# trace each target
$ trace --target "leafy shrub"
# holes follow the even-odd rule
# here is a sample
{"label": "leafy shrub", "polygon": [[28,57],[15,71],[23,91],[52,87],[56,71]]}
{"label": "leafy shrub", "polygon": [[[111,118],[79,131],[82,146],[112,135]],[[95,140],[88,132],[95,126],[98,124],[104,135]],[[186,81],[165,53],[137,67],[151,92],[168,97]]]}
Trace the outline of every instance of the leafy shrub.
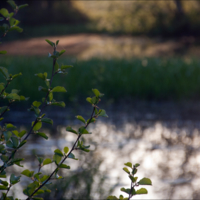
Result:
{"label": "leafy shrub", "polygon": [[[53,158],[45,158],[37,156],[38,164],[39,162],[38,169],[36,172],[29,169],[25,169],[21,163],[25,159],[17,155],[18,150],[22,148],[28,141],[33,134],[41,137],[47,140],[48,136],[43,132],[41,132],[41,128],[44,123],[53,125],[53,120],[45,117],[44,109],[48,106],[56,106],[65,107],[65,104],[62,100],[61,102],[54,99],[54,93],[65,93],[66,89],[62,86],[52,86],[53,77],[59,74],[66,74],[71,65],[59,65],[58,60],[61,55],[65,52],[65,50],[57,51],[59,40],[55,43],[51,41],[47,40],[46,41],[53,49],[53,53],[48,55],[52,60],[52,68],[49,76],[46,72],[42,72],[35,75],[43,81],[44,81],[45,86],[39,86],[38,90],[44,93],[44,96],[41,101],[33,101],[29,110],[34,112],[35,118],[30,124],[29,131],[24,130],[20,131],[12,123],[4,123],[0,128],[0,158],[2,163],[0,169],[0,190],[6,191],[1,196],[1,200],[11,200],[15,198],[12,196],[8,196],[11,188],[16,184],[20,182],[21,175],[15,175],[13,172],[11,175],[7,173],[8,168],[14,165],[16,165],[23,168],[21,174],[29,178],[29,182],[25,187],[23,193],[27,196],[27,200],[32,199],[37,200],[44,199],[37,196],[46,193],[50,193],[51,191],[48,186],[53,177],[58,180],[63,178],[57,173],[62,169],[70,170],[70,166],[65,163],[66,159],[71,159],[78,160],[72,152],[76,150],[86,152],[90,151],[90,146],[84,143],[83,136],[90,134],[87,129],[90,124],[95,122],[100,117],[108,117],[105,110],[98,107],[99,102],[104,95],[96,89],[93,89],[94,96],[86,98],[86,101],[90,103],[92,107],[91,115],[88,119],[84,119],[80,114],[75,117],[84,124],[76,130],[70,126],[66,127],[66,131],[70,132],[76,135],[77,137],[71,149],[66,146],[62,150],[58,149],[54,150]],[[27,100],[29,99],[19,94],[19,90],[13,88],[10,93],[7,91],[8,87],[14,79],[22,75],[21,72],[12,76],[5,67],[0,67],[0,71],[4,78],[6,83],[0,83],[0,98],[6,100],[7,104],[0,108],[0,121],[4,120],[5,113],[9,111],[13,103]],[[151,185],[151,180],[147,178],[144,178],[137,182],[137,177],[134,177],[140,164],[133,165],[129,162],[124,164],[132,170],[130,171],[124,166],[124,171],[128,174],[131,181],[131,188],[121,188],[122,191],[129,195],[125,198],[121,194],[119,199],[130,199],[133,196],[139,194],[147,194],[147,190],[144,188],[137,190],[134,189],[140,185]],[[6,20],[8,24],[4,23],[1,29],[3,33],[2,37],[5,37],[8,32],[15,30],[21,32],[22,30],[18,25],[20,22],[13,17],[20,9],[28,5],[17,6],[14,1],[11,0],[7,2],[13,7],[14,12],[9,13],[7,9],[3,8],[0,11],[1,16],[0,20]],[[47,165],[54,165],[54,169],[49,175],[42,171],[43,167]],[[116,196],[110,196],[106,199],[118,199]],[[1,51],[0,54],[6,54],[6,51]],[[9,175],[9,179],[4,179],[8,177]]]}

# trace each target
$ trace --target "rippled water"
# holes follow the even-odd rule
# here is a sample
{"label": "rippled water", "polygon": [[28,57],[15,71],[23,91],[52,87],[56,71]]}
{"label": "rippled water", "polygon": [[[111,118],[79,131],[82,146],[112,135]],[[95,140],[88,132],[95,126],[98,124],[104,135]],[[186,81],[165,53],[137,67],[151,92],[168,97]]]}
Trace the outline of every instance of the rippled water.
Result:
{"label": "rippled water", "polygon": [[[101,119],[89,127],[89,131],[92,131],[93,135],[83,136],[86,140],[86,144],[91,144],[91,149],[96,157],[100,157],[104,160],[99,169],[101,171],[107,171],[108,182],[114,184],[118,182],[121,184],[113,193],[119,196],[121,187],[129,187],[130,183],[126,173],[122,170],[124,162],[140,163],[138,178],[148,177],[152,180],[153,186],[146,186],[150,194],[137,197],[135,199],[200,199],[200,193],[199,189],[200,179],[200,136],[199,132],[200,128],[200,121],[197,116],[194,119],[194,111],[191,106],[188,113],[188,107],[183,107],[172,104],[159,105],[155,104],[148,105],[149,103],[132,106],[121,106],[117,108],[113,106],[107,112],[110,117],[107,119]],[[42,155],[52,155],[56,147],[61,149],[66,146],[70,147],[77,136],[70,133],[66,133],[65,126],[58,125],[52,130],[45,130],[49,136],[48,142],[42,139],[36,140],[32,139],[31,144],[27,145],[23,152],[28,157],[32,154],[33,150]],[[60,112],[60,124],[71,125],[74,127],[78,127],[77,121],[69,120],[68,116],[64,117]],[[70,161],[71,165],[71,170],[75,170],[78,166],[75,161]],[[37,167],[37,164],[31,163],[26,163],[25,166]],[[75,153],[77,157],[80,155]],[[199,112],[196,109],[196,114]],[[86,157],[90,155],[89,152]]]}

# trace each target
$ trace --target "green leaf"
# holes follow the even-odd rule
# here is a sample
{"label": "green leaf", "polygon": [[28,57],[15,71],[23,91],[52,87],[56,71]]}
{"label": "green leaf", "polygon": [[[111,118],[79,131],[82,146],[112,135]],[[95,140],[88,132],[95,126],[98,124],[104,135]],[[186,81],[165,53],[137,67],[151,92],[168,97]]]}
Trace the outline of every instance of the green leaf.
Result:
{"label": "green leaf", "polygon": [[87,97],[86,100],[87,101],[92,104],[94,104],[92,102],[92,98],[91,97]]}
{"label": "green leaf", "polygon": [[91,100],[92,104],[97,104],[99,100],[100,99],[95,96],[94,98],[93,96]]}
{"label": "green leaf", "polygon": [[6,141],[8,141],[12,135],[12,132],[8,131],[4,131],[6,132],[3,132],[3,134],[5,138]]}
{"label": "green leaf", "polygon": [[71,132],[77,134],[78,134],[76,131],[69,126],[66,128],[66,131]]}
{"label": "green leaf", "polygon": [[0,108],[0,114],[4,112],[7,108],[7,106],[4,106]]}
{"label": "green leaf", "polygon": [[88,119],[87,122],[87,124],[90,123],[97,121],[95,120],[97,119],[93,117],[92,119]]}
{"label": "green leaf", "polygon": [[7,190],[8,188],[8,187],[1,185],[0,186],[0,190]]}
{"label": "green leaf", "polygon": [[5,18],[9,17],[9,13],[7,9],[3,8],[0,10],[0,14],[2,14]]}
{"label": "green leaf", "polygon": [[58,165],[60,162],[62,158],[63,157],[57,154],[54,154],[53,159],[54,162]]}
{"label": "green leaf", "polygon": [[77,157],[76,159],[73,153],[70,153],[68,157],[69,158],[73,159],[78,160]]}
{"label": "green leaf", "polygon": [[30,199],[37,200],[45,200],[41,197],[33,197]]}
{"label": "green leaf", "polygon": [[51,42],[50,40],[46,39],[45,41],[51,45],[53,47],[55,47],[55,43]]}
{"label": "green leaf", "polygon": [[51,105],[60,106],[61,107],[65,107],[65,103],[63,102],[55,102],[51,103]]}
{"label": "green leaf", "polygon": [[138,190],[137,189],[136,194],[148,194],[148,191],[144,188],[142,188]]}
{"label": "green leaf", "polygon": [[115,196],[109,196],[105,199],[108,200],[120,200]]}
{"label": "green leaf", "polygon": [[9,78],[9,74],[7,69],[3,67],[0,67],[0,71],[7,80]]}
{"label": "green leaf", "polygon": [[33,102],[33,106],[38,107],[41,105],[41,102],[35,101]]}
{"label": "green leaf", "polygon": [[39,74],[35,74],[35,76],[36,76],[42,79],[42,80],[46,80],[46,78],[44,74],[40,73]]}
{"label": "green leaf", "polygon": [[134,183],[137,181],[138,177],[134,177],[130,175],[129,176],[130,180]]}
{"label": "green leaf", "polygon": [[135,167],[132,171],[132,173],[133,175],[137,173],[137,169]]}
{"label": "green leaf", "polygon": [[13,174],[11,174],[10,179],[10,183],[13,185],[19,182],[20,181],[20,177],[22,176],[16,176]]}
{"label": "green leaf", "polygon": [[65,88],[61,86],[57,86],[53,88],[52,91],[53,92],[67,92]]}
{"label": "green leaf", "polygon": [[32,125],[33,126],[34,124],[33,131],[38,131],[42,126],[42,122],[38,121],[40,122],[38,122],[34,125],[35,122],[33,120]]}
{"label": "green leaf", "polygon": [[6,181],[4,181],[0,180],[0,184],[5,185],[3,186],[8,186],[8,182]]}
{"label": "green leaf", "polygon": [[18,10],[22,9],[23,8],[28,6],[28,4],[24,4],[19,6],[18,5]]}
{"label": "green leaf", "polygon": [[16,128],[16,126],[12,125],[14,124],[9,123],[7,124],[6,125],[6,129],[9,130],[15,130]]}
{"label": "green leaf", "polygon": [[82,134],[92,134],[90,133],[86,130],[84,126],[83,126],[79,128],[79,133]]}
{"label": "green leaf", "polygon": [[36,189],[37,188],[39,187],[39,182],[38,181],[34,181],[34,182],[29,184],[26,189],[23,190],[23,193],[28,196],[32,195],[32,194]]}
{"label": "green leaf", "polygon": [[38,89],[39,91],[48,92],[48,89],[45,88],[41,86],[39,86]]}
{"label": "green leaf", "polygon": [[78,115],[77,114],[76,118],[85,124],[86,122],[84,118],[82,116]]}
{"label": "green leaf", "polygon": [[123,165],[125,165],[131,168],[132,168],[132,163],[130,162],[128,162]]}
{"label": "green leaf", "polygon": [[108,115],[107,115],[105,110],[100,110],[99,112],[99,116],[106,117],[108,117]]}
{"label": "green leaf", "polygon": [[34,171],[30,171],[27,169],[23,171],[22,170],[21,174],[27,176],[28,177],[32,177],[34,173]]}
{"label": "green leaf", "polygon": [[48,123],[52,125],[53,125],[53,120],[52,120],[48,118],[42,118],[41,121],[42,122]]}
{"label": "green leaf", "polygon": [[15,31],[14,30],[18,32],[23,32],[23,29],[18,26],[13,26],[15,27],[11,27],[9,30],[9,32],[11,31]]}
{"label": "green leaf", "polygon": [[136,168],[140,166],[141,165],[137,163],[134,165]]}
{"label": "green leaf", "polygon": [[61,70],[67,69],[73,67],[72,65],[62,65],[61,68]]}
{"label": "green leaf", "polygon": [[54,153],[60,156],[63,156],[63,154],[61,150],[57,149],[53,151],[55,152]]}
{"label": "green leaf", "polygon": [[21,73],[17,74],[16,74],[12,76],[12,78],[13,80],[19,76],[21,76],[23,74]]}
{"label": "green leaf", "polygon": [[96,97],[99,97],[100,93],[97,89],[92,89],[92,90]]}
{"label": "green leaf", "polygon": [[42,183],[48,179],[50,177],[47,175],[45,175],[40,179]]}
{"label": "green leaf", "polygon": [[121,188],[121,191],[126,192],[124,193],[130,194],[130,189]]}
{"label": "green leaf", "polygon": [[1,52],[0,50],[0,54],[6,54],[8,52],[4,50],[2,50]]}
{"label": "green leaf", "polygon": [[56,47],[58,45],[59,41],[58,39],[56,42]]}
{"label": "green leaf", "polygon": [[24,130],[19,133],[19,137],[22,138],[26,133],[26,131]]}
{"label": "green leaf", "polygon": [[[40,189],[33,195],[37,195],[45,193],[44,192],[44,190]],[[36,198],[38,198],[37,196]],[[43,198],[42,197],[42,199],[43,199]]]}
{"label": "green leaf", "polygon": [[6,96],[6,98],[10,100],[12,99],[13,100],[19,100],[20,102],[20,96],[18,94],[14,93],[11,93]]}
{"label": "green leaf", "polygon": [[6,146],[10,148],[14,148],[14,145],[13,144],[10,140],[6,142]]}
{"label": "green leaf", "polygon": [[9,3],[12,8],[15,9],[16,9],[17,6],[13,0],[8,0],[7,3]]}
{"label": "green leaf", "polygon": [[38,160],[40,164],[42,164],[44,159],[41,157],[37,157]]}
{"label": "green leaf", "polygon": [[61,168],[70,169],[70,166],[69,166],[65,164],[61,164],[59,167]]}
{"label": "green leaf", "polygon": [[64,53],[65,53],[66,50],[62,50],[59,52],[59,56],[60,56]]}
{"label": "green leaf", "polygon": [[43,162],[43,165],[46,165],[52,163],[52,160],[50,158],[46,158]]}
{"label": "green leaf", "polygon": [[13,144],[13,147],[16,148],[18,147],[19,142],[18,138],[14,137],[11,137],[11,140]]}
{"label": "green leaf", "polygon": [[126,173],[130,174],[130,172],[125,166],[123,169]]}
{"label": "green leaf", "polygon": [[39,132],[37,133],[36,134],[42,137],[47,140],[48,138],[48,137],[45,133]]}
{"label": "green leaf", "polygon": [[51,102],[53,99],[53,93],[51,91],[49,94],[49,101]]}
{"label": "green leaf", "polygon": [[64,152],[66,155],[69,151],[69,148],[68,147],[64,147]]}
{"label": "green leaf", "polygon": [[148,178],[144,178],[142,179],[137,183],[140,185],[152,185],[152,183],[150,179]]}
{"label": "green leaf", "polygon": [[18,148],[22,147],[27,141],[25,140],[20,143]]}

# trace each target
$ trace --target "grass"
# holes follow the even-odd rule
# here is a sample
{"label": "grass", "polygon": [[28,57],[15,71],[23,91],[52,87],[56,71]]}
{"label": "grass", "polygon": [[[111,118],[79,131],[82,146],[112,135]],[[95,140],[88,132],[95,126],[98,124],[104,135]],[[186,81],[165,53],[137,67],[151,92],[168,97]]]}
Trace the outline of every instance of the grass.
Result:
{"label": "grass", "polygon": [[[161,58],[137,59],[126,60],[122,59],[105,60],[99,59],[91,59],[86,61],[76,60],[72,58],[63,58],[57,61],[61,64],[72,64],[74,67],[69,70],[69,74],[65,76],[58,74],[53,81],[53,86],[62,85],[67,89],[68,93],[55,93],[55,99],[60,100],[76,102],[85,101],[85,98],[92,95],[91,89],[96,88],[106,95],[104,100],[115,102],[126,99],[157,100],[172,100],[189,99],[196,100],[200,99],[200,61],[197,59],[186,60],[182,58]],[[38,85],[44,86],[44,82],[33,74],[42,72],[46,72],[50,75],[52,64],[51,58],[39,57],[11,57],[4,56],[4,58],[0,60],[0,66],[7,67],[12,74],[22,72],[23,76],[19,77],[13,81],[8,91],[12,88],[20,89],[20,94],[30,97],[31,101],[35,100],[39,100],[45,95],[38,91]],[[3,80],[3,76],[1,75],[1,80]]]}

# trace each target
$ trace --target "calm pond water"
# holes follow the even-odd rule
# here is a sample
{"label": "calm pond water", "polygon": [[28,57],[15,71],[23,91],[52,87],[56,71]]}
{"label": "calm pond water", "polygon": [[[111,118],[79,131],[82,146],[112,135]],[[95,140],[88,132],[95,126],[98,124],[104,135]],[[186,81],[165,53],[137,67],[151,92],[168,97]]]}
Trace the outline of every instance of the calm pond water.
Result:
{"label": "calm pond water", "polygon": [[[198,115],[200,110],[200,105],[192,103],[176,103],[169,102],[165,103],[147,102],[136,102],[132,104],[105,105],[109,118],[102,118],[88,128],[93,134],[84,137],[86,143],[91,145],[91,153],[84,153],[84,159],[79,161],[70,160],[66,162],[71,166],[71,171],[76,171],[85,165],[86,161],[82,161],[85,159],[92,162],[90,165],[94,164],[96,159],[102,160],[98,167],[100,172],[107,173],[105,183],[113,185],[119,183],[115,188],[113,193],[115,196],[123,193],[119,191],[121,187],[129,187],[130,183],[126,173],[122,170],[124,162],[140,163],[138,174],[139,179],[145,177],[152,179],[153,186],[147,186],[149,194],[147,195],[136,196],[135,199],[200,199],[200,192],[199,188],[200,180],[200,119]],[[25,145],[22,153],[26,156],[29,161],[23,166],[37,170],[38,165],[36,161],[33,157],[33,152],[46,157],[52,157],[53,151],[57,148],[62,149],[66,146],[71,147],[77,136],[65,131],[65,127],[69,125],[76,128],[80,125],[74,116],[78,114],[89,117],[91,108],[85,107],[82,111],[78,110],[68,109],[68,112],[58,111],[53,112],[51,111],[47,112],[47,116],[54,119],[54,125],[51,129],[49,125],[43,128],[49,137],[48,142],[41,138],[37,139],[33,138],[29,141],[29,145]],[[33,114],[27,116],[21,112],[17,112],[7,121],[20,124],[21,119],[26,121],[30,124],[34,117]],[[20,198],[24,198],[20,191],[20,186],[13,188],[13,192]],[[98,193],[93,192],[94,199],[99,199],[100,197]],[[20,173],[23,168],[15,167],[14,171]],[[54,166],[47,166],[44,170],[51,171]],[[78,159],[82,156],[77,152],[74,153]],[[15,114],[19,117],[14,122]]]}

